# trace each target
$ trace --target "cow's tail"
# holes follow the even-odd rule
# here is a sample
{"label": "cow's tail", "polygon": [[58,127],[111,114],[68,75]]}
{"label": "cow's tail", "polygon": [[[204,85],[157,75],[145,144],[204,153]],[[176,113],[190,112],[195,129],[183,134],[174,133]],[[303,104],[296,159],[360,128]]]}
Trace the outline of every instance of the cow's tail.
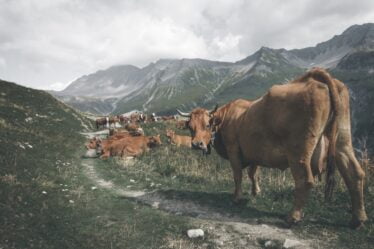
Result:
{"label": "cow's tail", "polygon": [[339,118],[342,114],[342,105],[339,94],[337,86],[330,74],[326,70],[319,68],[314,68],[308,72],[306,76],[310,77],[327,85],[329,89],[331,107],[330,116],[330,121],[327,127],[326,132],[327,137],[329,141],[328,154],[327,169],[326,176],[325,197],[325,201],[331,201],[335,184],[336,153],[336,146],[338,131],[338,122]]}

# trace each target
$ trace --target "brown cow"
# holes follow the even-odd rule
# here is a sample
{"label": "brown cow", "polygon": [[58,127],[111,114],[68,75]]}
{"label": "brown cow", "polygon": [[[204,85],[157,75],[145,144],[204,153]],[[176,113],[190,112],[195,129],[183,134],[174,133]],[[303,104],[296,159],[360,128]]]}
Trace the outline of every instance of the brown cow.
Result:
{"label": "brown cow", "polygon": [[166,132],[166,136],[170,139],[170,143],[176,145],[177,147],[184,146],[191,148],[191,138],[190,136],[186,136],[176,135],[174,131],[169,129],[167,129]]}
{"label": "brown cow", "polygon": [[176,124],[176,128],[179,129],[188,129],[188,121],[186,120],[178,120]]}
{"label": "brown cow", "polygon": [[111,126],[116,126],[114,125],[118,122],[120,122],[120,116],[112,116],[110,117],[97,118],[95,122],[96,124],[96,128],[99,129],[99,128],[107,126],[108,129]]}
{"label": "brown cow", "polygon": [[[235,194],[235,199],[240,198],[242,173],[242,168],[247,166],[260,165],[266,167],[284,169],[290,167],[295,183],[295,191],[294,204],[287,220],[290,224],[300,221],[302,216],[302,210],[314,181],[311,163],[314,152],[319,145],[324,134],[329,140],[326,196],[331,195],[333,184],[333,171],[336,164],[344,180],[351,196],[352,212],[351,226],[355,228],[360,227],[367,218],[364,205],[363,191],[364,173],[355,156],[352,145],[350,121],[349,94],[348,90],[342,82],[333,78],[323,69],[314,68],[301,77],[287,84],[274,86],[262,97],[252,102],[250,106],[240,115],[235,118],[230,118],[230,109],[224,106],[211,113],[198,109],[190,113],[190,128],[193,132],[192,144],[206,150],[212,129],[216,131],[214,145],[218,152],[226,155],[232,165],[236,189]],[[236,143],[226,144],[227,135],[222,134],[227,125],[232,125],[231,134],[236,137]]]}
{"label": "brown cow", "polygon": [[136,113],[132,113],[130,116],[130,122],[133,123],[141,123],[139,122],[145,123],[147,119],[146,115],[142,113],[134,112]]}
{"label": "brown cow", "polygon": [[176,120],[175,116],[171,115],[172,116],[163,116],[160,118],[164,121],[172,121]]}
{"label": "brown cow", "polygon": [[101,118],[97,118],[95,122],[97,130],[98,129],[102,127],[109,126],[109,119],[108,117],[105,117]]}
{"label": "brown cow", "polygon": [[141,131],[141,129],[139,125],[134,122],[133,122],[126,124],[124,128],[128,131],[131,132],[137,132]]}
{"label": "brown cow", "polygon": [[128,156],[138,156],[152,148],[158,145],[161,145],[160,135],[154,136],[135,136],[125,135],[122,137],[113,137],[110,139],[102,140],[96,139],[92,139],[88,145],[87,144],[87,149],[95,149],[101,154],[100,158],[105,159],[111,156],[119,156],[123,157]]}
{"label": "brown cow", "polygon": [[130,122],[130,118],[124,115],[119,115],[119,120],[122,125],[125,124],[129,123]]}

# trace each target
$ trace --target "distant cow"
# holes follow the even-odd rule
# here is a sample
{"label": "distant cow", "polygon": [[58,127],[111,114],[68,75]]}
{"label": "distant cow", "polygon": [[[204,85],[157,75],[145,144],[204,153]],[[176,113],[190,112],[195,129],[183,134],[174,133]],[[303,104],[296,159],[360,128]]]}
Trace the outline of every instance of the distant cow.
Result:
{"label": "distant cow", "polygon": [[175,116],[171,115],[172,116],[162,116],[161,118],[163,121],[167,121],[176,120]]}
{"label": "distant cow", "polygon": [[176,123],[176,128],[181,129],[188,129],[188,121],[184,120],[178,120]]}
{"label": "distant cow", "polygon": [[101,118],[97,118],[95,122],[96,126],[96,129],[103,128],[107,127],[105,126],[109,127],[109,117],[105,117]]}
{"label": "distant cow", "polygon": [[173,144],[177,146],[177,147],[181,146],[185,146],[191,148],[191,138],[190,136],[186,136],[176,135],[174,131],[169,129],[166,130],[166,135],[169,139],[171,144]]}
{"label": "distant cow", "polygon": [[130,124],[126,124],[124,128],[129,132],[133,134],[144,134],[144,131],[143,130],[138,124],[134,123],[128,123]]}
{"label": "distant cow", "polygon": [[109,117],[97,118],[95,124],[96,122],[96,127],[97,129],[101,128],[105,128],[105,127],[109,128],[113,126],[114,128],[115,126],[115,124],[120,122],[120,117],[118,116],[111,116]]}
{"label": "distant cow", "polygon": [[133,123],[145,123],[147,119],[146,115],[142,114],[144,113],[135,112],[130,115],[130,122]]}
{"label": "distant cow", "polygon": [[238,105],[232,102],[211,112],[198,108],[187,114],[181,113],[182,115],[190,117],[189,126],[193,136],[192,142],[193,146],[206,150],[213,140],[214,147],[219,154],[230,161],[234,173],[235,189],[235,200],[240,199],[241,191],[242,168],[249,166],[254,167],[258,165],[271,168],[278,168],[283,170],[290,167],[295,183],[295,198],[293,208],[290,213],[287,220],[290,224],[300,221],[302,216],[302,209],[305,205],[310,188],[314,185],[313,168],[313,155],[320,146],[325,135],[328,141],[328,156],[326,197],[330,199],[334,182],[334,169],[336,164],[344,180],[351,196],[352,212],[351,226],[355,228],[360,227],[367,218],[364,205],[363,188],[365,174],[355,156],[352,145],[350,120],[349,93],[345,85],[338,80],[333,78],[323,69],[315,68],[299,78],[287,84],[274,86],[262,97],[248,104],[238,113],[235,108],[229,107]]}
{"label": "distant cow", "polygon": [[124,125],[122,124],[126,124],[130,122],[130,118],[124,115],[119,115],[119,119],[121,124]]}

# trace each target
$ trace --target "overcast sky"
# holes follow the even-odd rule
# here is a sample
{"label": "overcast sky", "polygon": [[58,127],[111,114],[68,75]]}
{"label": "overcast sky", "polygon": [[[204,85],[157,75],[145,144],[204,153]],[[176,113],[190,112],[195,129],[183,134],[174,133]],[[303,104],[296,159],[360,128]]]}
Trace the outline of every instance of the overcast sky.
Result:
{"label": "overcast sky", "polygon": [[351,25],[374,22],[374,0],[368,0],[298,0],[190,0],[186,1],[170,0],[0,0],[0,78],[35,88],[60,90],[76,78],[116,64],[130,64],[142,67],[161,58],[200,58],[225,61],[237,61],[251,54],[263,46],[275,48],[300,48],[314,45],[342,32]]}

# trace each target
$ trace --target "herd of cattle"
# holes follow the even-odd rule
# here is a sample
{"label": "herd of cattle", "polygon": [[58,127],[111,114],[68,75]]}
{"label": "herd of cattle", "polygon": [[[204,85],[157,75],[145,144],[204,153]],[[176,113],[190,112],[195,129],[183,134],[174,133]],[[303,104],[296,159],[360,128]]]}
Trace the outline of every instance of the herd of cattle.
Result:
{"label": "herd of cattle", "polygon": [[[153,122],[175,120],[177,119],[176,116],[156,116],[153,112],[151,115],[147,115],[139,112],[135,112],[130,115],[126,115],[126,114],[108,117],[104,117],[96,119],[95,123],[97,129],[107,127],[107,128],[114,127],[118,124],[122,125],[129,124],[135,124],[151,122]],[[183,122],[182,125],[184,125]]]}
{"label": "herd of cattle", "polygon": [[[302,76],[286,84],[273,86],[265,95],[253,101],[238,99],[211,110],[197,108],[188,113],[177,110],[180,115],[189,119],[177,123],[179,128],[189,128],[192,137],[176,135],[174,131],[167,129],[166,134],[172,143],[178,146],[186,146],[202,150],[205,154],[209,154],[212,146],[219,155],[230,162],[233,171],[235,186],[234,201],[238,201],[241,197],[242,169],[247,168],[249,178],[252,183],[252,194],[255,195],[260,191],[257,172],[259,166],[284,170],[290,168],[295,184],[294,202],[293,207],[287,219],[290,225],[300,221],[302,217],[302,210],[307,200],[310,189],[314,186],[315,177],[320,177],[323,171],[326,171],[326,181],[325,198],[330,200],[335,183],[334,174],[337,167],[348,189],[351,198],[352,212],[351,227],[356,228],[361,227],[367,219],[364,203],[363,188],[365,174],[355,156],[352,144],[349,99],[349,93],[347,87],[340,81],[332,77],[326,70],[319,68],[313,68]],[[139,123],[156,121],[154,115],[148,116],[138,114],[126,118],[116,117],[118,121],[128,123],[126,130],[115,132],[106,140],[92,139],[86,147],[99,149],[103,158],[114,155],[121,156],[127,155],[136,156],[153,147],[161,144],[160,136],[144,136],[138,125]],[[97,127],[115,122],[108,119],[96,121]],[[172,116],[162,120],[176,119]]]}
{"label": "herd of cattle", "polygon": [[[109,128],[109,135],[106,139],[102,139],[95,137],[91,138],[85,147],[91,152],[87,154],[90,157],[100,156],[101,159],[106,159],[113,156],[126,157],[135,157],[140,155],[152,148],[162,144],[159,134],[154,136],[145,136],[143,130],[140,125],[147,122],[155,122],[166,121],[175,123],[177,128],[185,130],[187,121],[185,120],[176,120],[176,116],[164,116],[156,120],[154,115],[151,116],[152,118],[147,119],[145,114],[139,113],[133,113],[130,117],[120,116],[102,118],[96,119],[96,126],[98,129],[103,126]],[[182,145],[184,146],[191,147],[191,137],[176,135],[174,131],[170,130],[166,130],[166,135],[169,139],[170,143],[175,144],[178,146]]]}

